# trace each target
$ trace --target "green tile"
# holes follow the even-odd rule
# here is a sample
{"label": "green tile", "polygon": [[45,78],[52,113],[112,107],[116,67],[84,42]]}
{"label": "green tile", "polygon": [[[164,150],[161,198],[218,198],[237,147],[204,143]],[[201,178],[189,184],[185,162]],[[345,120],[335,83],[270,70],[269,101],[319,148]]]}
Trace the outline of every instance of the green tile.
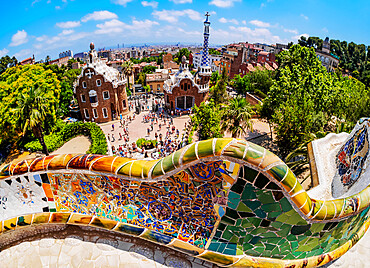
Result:
{"label": "green tile", "polygon": [[246,206],[243,202],[240,202],[236,210],[238,211],[245,212],[252,212],[252,210]]}
{"label": "green tile", "polygon": [[243,203],[251,209],[254,210],[261,206],[261,202],[257,200],[256,201],[252,201],[246,200],[247,201],[242,201]]}
{"label": "green tile", "polygon": [[269,212],[276,212],[281,211],[281,209],[279,203],[271,203],[269,204],[263,204],[261,207],[264,211]]}
{"label": "green tile", "polygon": [[275,203],[275,201],[271,192],[272,191],[265,192],[267,191],[259,191],[257,192],[258,198],[263,204]]}

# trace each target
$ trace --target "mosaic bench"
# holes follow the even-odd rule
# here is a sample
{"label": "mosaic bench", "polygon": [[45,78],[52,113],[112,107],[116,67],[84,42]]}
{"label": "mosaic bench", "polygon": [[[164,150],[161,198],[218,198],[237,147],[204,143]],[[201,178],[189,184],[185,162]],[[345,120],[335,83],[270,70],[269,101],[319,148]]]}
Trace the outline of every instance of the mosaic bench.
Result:
{"label": "mosaic bench", "polygon": [[[55,155],[9,164],[0,171],[0,233],[7,233],[17,229],[40,224],[63,224],[86,225],[136,236],[186,253],[198,258],[213,262],[221,266],[240,267],[311,267],[323,265],[343,255],[363,236],[370,224],[369,215],[370,189],[366,186],[359,193],[343,198],[320,200],[311,198],[288,167],[276,155],[257,145],[237,139],[224,138],[198,142],[187,146],[165,158],[151,161],[137,160],[111,156],[93,155]],[[359,124],[369,124],[365,121]]]}

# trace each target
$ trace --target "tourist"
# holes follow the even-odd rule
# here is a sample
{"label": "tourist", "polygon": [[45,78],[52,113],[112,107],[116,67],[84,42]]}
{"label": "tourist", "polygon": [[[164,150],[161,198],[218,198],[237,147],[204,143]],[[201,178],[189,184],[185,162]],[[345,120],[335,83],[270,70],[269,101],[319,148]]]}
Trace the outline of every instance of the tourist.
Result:
{"label": "tourist", "polygon": [[108,141],[110,141],[110,134],[108,132],[107,137]]}
{"label": "tourist", "polygon": [[120,132],[119,133],[119,140],[122,140],[122,136]]}
{"label": "tourist", "polygon": [[114,131],[114,122],[112,125],[112,131]]}
{"label": "tourist", "polygon": [[112,132],[112,142],[115,142],[114,134]]}

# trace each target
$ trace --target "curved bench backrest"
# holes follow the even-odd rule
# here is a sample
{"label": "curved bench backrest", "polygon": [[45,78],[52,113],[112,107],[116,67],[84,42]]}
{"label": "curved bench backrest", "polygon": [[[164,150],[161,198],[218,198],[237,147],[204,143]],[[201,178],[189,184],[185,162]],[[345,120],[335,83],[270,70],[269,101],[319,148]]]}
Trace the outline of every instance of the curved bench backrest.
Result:
{"label": "curved bench backrest", "polygon": [[342,199],[323,201],[310,198],[289,168],[278,157],[262,147],[241,140],[224,138],[199,142],[187,146],[165,158],[159,160],[147,161],[96,155],[57,155],[9,164],[1,170],[0,196],[6,197],[6,209],[0,209],[1,231],[6,232],[29,225],[45,223],[83,224],[138,236],[185,252],[194,256],[227,266],[280,266],[297,265],[312,266],[321,265],[340,256],[360,238],[368,227],[370,188],[365,189],[357,195]]}

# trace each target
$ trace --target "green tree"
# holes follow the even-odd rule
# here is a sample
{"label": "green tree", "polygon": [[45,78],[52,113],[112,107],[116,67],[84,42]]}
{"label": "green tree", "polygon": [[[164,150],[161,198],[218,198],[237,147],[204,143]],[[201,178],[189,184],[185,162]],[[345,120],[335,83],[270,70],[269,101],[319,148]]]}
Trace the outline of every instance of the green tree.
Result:
{"label": "green tree", "polygon": [[341,119],[345,119],[348,125],[353,125],[362,115],[368,111],[369,93],[361,82],[353,78],[347,78],[339,77],[335,74],[328,73],[317,57],[313,48],[302,47],[299,45],[294,45],[287,51],[281,52],[277,57],[280,66],[276,75],[276,79],[268,93],[268,97],[264,100],[261,112],[262,116],[270,120],[274,125],[274,129],[277,135],[277,141],[283,157],[304,142],[308,135],[317,133],[323,131],[328,122],[333,115]]}
{"label": "green tree", "polygon": [[213,99],[214,102],[216,106],[225,102],[226,101],[228,96],[227,95],[226,87],[228,82],[228,76],[227,78],[226,68],[225,68],[222,73],[221,77],[214,86],[210,88],[209,99]]}
{"label": "green tree", "polygon": [[213,48],[209,48],[209,54],[212,55],[221,55],[221,52]]}
{"label": "green tree", "polygon": [[13,56],[12,58],[7,55],[2,57],[1,56],[0,63],[0,74],[1,74],[8,68],[16,66],[18,63],[17,59]]}
{"label": "green tree", "polygon": [[178,52],[174,55],[173,59],[176,63],[180,64],[181,60],[183,56],[186,56],[187,59],[189,59],[190,52],[187,48],[183,48],[178,51],[180,52]]}
{"label": "green tree", "polygon": [[154,71],[158,68],[155,66],[147,65],[143,67],[142,72],[146,74],[150,74],[154,72],[156,72]]}
{"label": "green tree", "polygon": [[144,72],[140,72],[137,77],[136,82],[136,84],[140,84],[144,86],[145,84],[146,86],[146,74]]}
{"label": "green tree", "polygon": [[[7,140],[12,141],[18,140],[21,133],[28,134],[24,132],[26,123],[29,127],[31,118],[25,110],[32,111],[34,109],[39,110],[40,115],[34,115],[36,119],[41,117],[40,126],[44,129],[50,129],[45,127],[47,123],[51,123],[55,121],[61,88],[60,83],[55,74],[50,70],[45,70],[42,65],[27,65],[8,68],[0,77],[0,110],[2,115],[0,119],[0,137],[1,141]],[[20,114],[21,107],[25,108]],[[33,134],[40,134],[37,131]],[[41,106],[37,108],[36,104]],[[26,103],[28,107],[25,107]]]}
{"label": "green tree", "polygon": [[133,70],[133,62],[130,60],[128,60],[123,63],[121,67],[122,67],[122,71],[127,79],[127,88],[130,88],[130,77],[132,76]]}
{"label": "green tree", "polygon": [[221,119],[219,108],[215,104],[212,98],[208,103],[202,102],[198,108],[195,104],[193,110],[194,115],[191,118],[192,123],[194,128],[198,133],[200,140],[204,140],[212,138],[217,138],[222,137],[222,132],[220,127]]}
{"label": "green tree", "polygon": [[48,150],[44,141],[44,136],[43,132],[42,125],[45,120],[47,115],[48,104],[48,99],[46,95],[41,88],[37,88],[31,87],[27,93],[19,95],[16,101],[18,106],[14,110],[14,114],[16,118],[16,126],[22,130],[23,137],[28,130],[32,131],[34,135],[39,141],[43,148],[43,152],[47,155],[49,155]]}
{"label": "green tree", "polygon": [[246,129],[253,131],[253,125],[251,120],[253,112],[250,104],[246,100],[244,97],[240,97],[230,99],[228,105],[222,109],[221,116],[222,121],[221,125],[221,129],[231,133],[233,138],[239,137],[243,134],[246,134]]}
{"label": "green tree", "polygon": [[214,86],[221,77],[221,75],[217,72],[213,72],[210,78],[210,86]]}

